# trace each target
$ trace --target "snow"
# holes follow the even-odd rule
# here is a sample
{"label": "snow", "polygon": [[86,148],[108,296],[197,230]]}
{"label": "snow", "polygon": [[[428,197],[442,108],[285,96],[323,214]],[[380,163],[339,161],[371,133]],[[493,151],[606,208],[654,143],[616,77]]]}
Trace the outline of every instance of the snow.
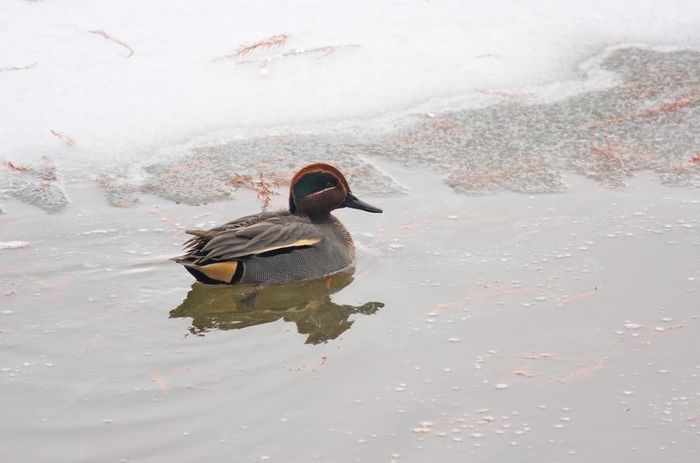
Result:
{"label": "snow", "polygon": [[[61,168],[87,164],[103,166],[115,160],[136,159],[159,149],[222,129],[252,130],[283,125],[304,126],[326,121],[365,118],[408,109],[431,99],[463,95],[479,90],[513,89],[547,84],[573,78],[577,64],[608,45],[633,41],[658,45],[700,47],[700,1],[554,1],[516,2],[447,1],[357,2],[205,1],[200,2],[85,0],[55,2],[0,0],[0,96],[3,118],[0,127],[4,158],[21,163],[49,154]],[[264,76],[256,64],[235,64],[236,60],[219,58],[242,46],[277,34],[289,35],[284,47],[255,51],[244,58],[255,59],[303,48],[357,45],[336,50],[328,55],[308,54],[272,60]],[[52,131],[76,141],[72,147]],[[134,49],[133,57],[118,41]]]}

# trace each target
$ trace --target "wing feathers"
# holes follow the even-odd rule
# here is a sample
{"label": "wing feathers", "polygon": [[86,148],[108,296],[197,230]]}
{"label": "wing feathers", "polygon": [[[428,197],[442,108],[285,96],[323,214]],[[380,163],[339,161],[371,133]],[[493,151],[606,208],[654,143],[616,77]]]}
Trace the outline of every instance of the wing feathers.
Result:
{"label": "wing feathers", "polygon": [[249,216],[237,221],[232,222],[210,230],[189,230],[188,233],[194,235],[186,244],[187,253],[181,258],[197,265],[204,265],[224,261],[230,261],[281,249],[312,246],[318,243],[322,238],[320,232],[308,219],[291,215],[281,215],[277,213],[268,213],[257,216]]}

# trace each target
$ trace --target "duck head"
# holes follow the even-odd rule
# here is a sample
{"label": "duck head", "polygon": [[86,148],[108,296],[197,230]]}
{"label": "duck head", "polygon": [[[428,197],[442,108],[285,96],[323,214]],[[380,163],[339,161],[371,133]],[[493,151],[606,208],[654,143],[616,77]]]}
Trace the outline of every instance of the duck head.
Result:
{"label": "duck head", "polygon": [[360,200],[352,193],[346,180],[340,171],[331,165],[320,163],[305,166],[293,176],[291,182],[289,200],[289,209],[291,213],[307,216],[313,218],[326,218],[332,210],[345,207],[357,209],[380,214],[382,210]]}

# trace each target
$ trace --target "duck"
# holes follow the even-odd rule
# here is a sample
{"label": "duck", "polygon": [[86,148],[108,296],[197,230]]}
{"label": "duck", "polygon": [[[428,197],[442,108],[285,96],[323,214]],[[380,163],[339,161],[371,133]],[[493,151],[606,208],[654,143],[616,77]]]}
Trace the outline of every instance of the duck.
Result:
{"label": "duck", "polygon": [[345,177],[336,167],[323,163],[315,163],[304,167],[294,174],[290,182],[288,210],[261,213],[245,216],[208,230],[195,229],[184,232],[192,236],[184,245],[183,255],[172,259],[180,264],[200,283],[233,285],[240,284],[263,285],[282,284],[323,278],[354,268],[355,250],[351,235],[342,223],[330,212],[342,208],[351,208],[381,214],[382,210],[359,199],[353,194]]}

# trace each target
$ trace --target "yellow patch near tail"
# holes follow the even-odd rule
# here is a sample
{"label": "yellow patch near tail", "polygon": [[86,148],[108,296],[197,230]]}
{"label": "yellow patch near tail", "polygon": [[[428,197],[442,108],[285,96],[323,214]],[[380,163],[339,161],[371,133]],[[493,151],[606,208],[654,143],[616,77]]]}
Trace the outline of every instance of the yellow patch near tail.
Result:
{"label": "yellow patch near tail", "polygon": [[272,251],[280,249],[295,247],[312,246],[320,241],[320,239],[313,238],[315,239],[302,239],[292,243],[282,245],[272,246],[258,250],[257,250],[252,254],[261,254]]}
{"label": "yellow patch near tail", "polygon": [[226,283],[230,283],[236,271],[238,265],[238,261],[232,261],[228,262],[221,262],[195,267],[210,279],[220,281]]}

